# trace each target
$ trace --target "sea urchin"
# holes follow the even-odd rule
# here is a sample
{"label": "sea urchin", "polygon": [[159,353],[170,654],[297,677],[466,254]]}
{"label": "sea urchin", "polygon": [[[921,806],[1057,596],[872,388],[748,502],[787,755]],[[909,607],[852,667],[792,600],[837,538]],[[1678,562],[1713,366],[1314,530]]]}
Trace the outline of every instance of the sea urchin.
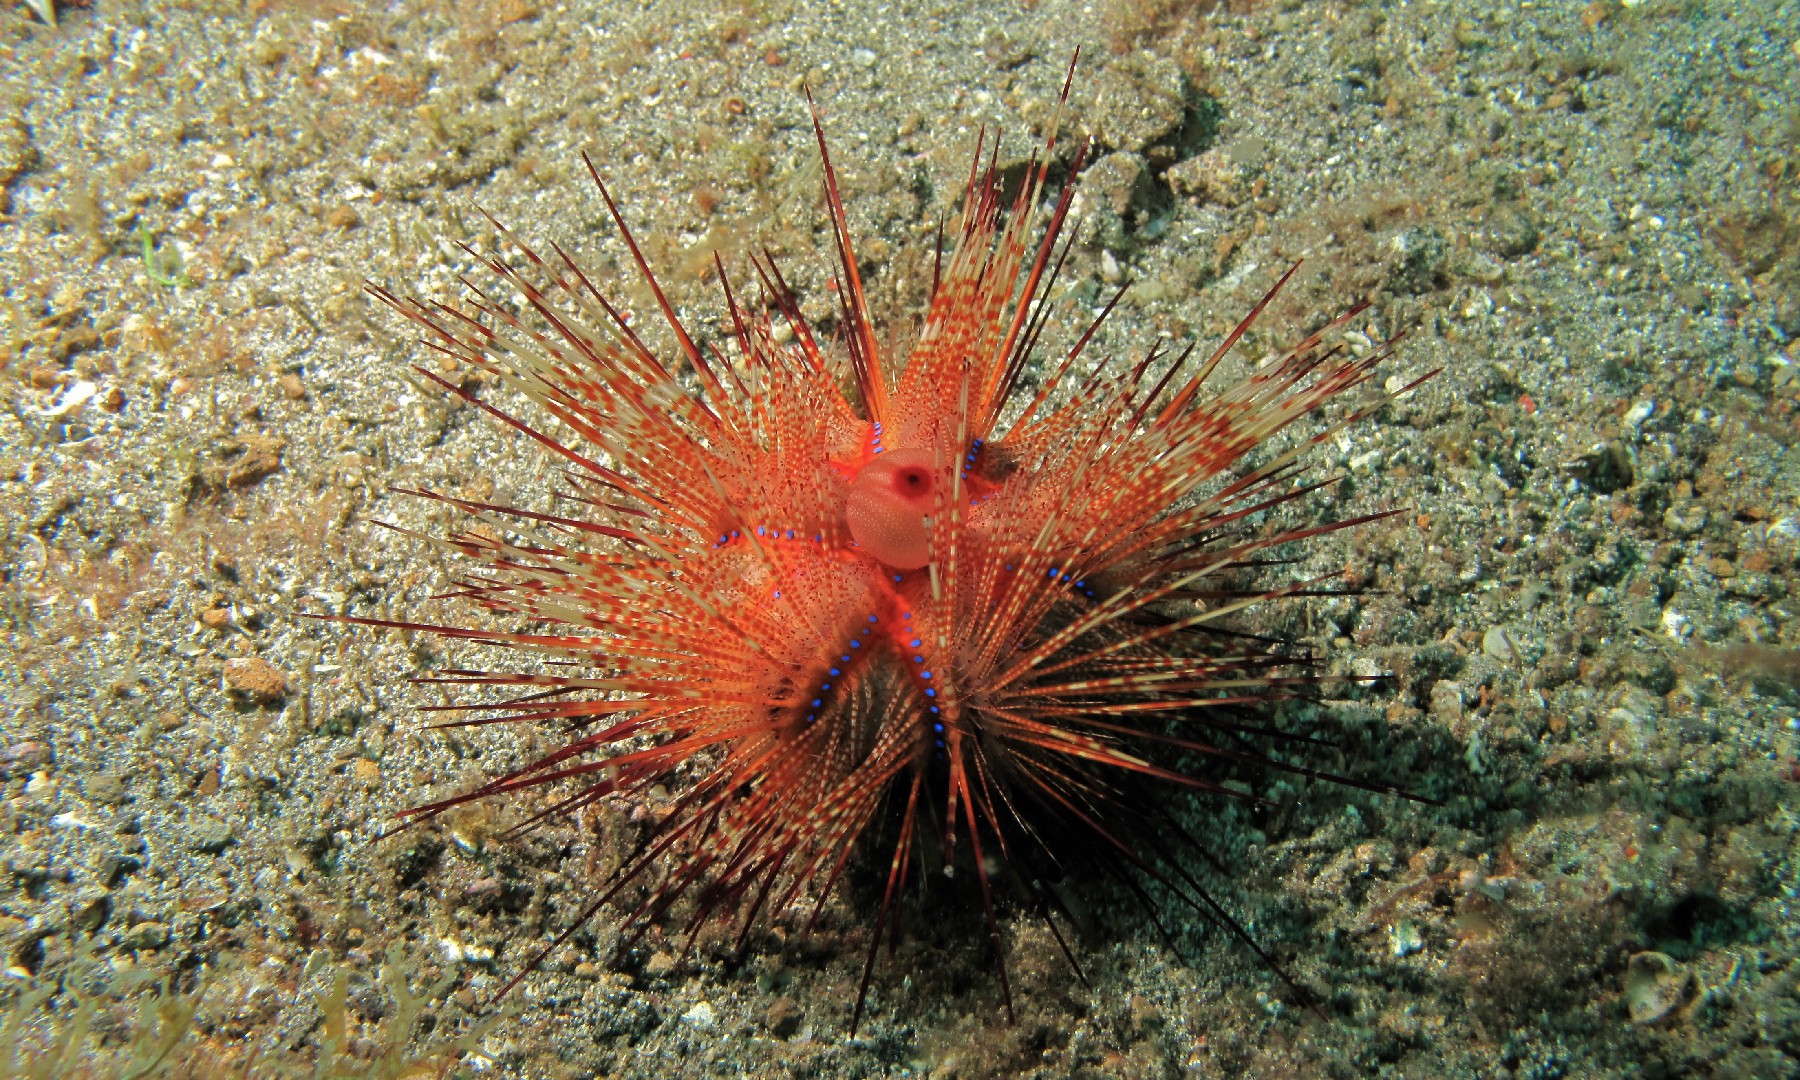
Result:
{"label": "sea urchin", "polygon": [[1055,127],[1009,201],[978,141],[947,266],[940,257],[927,314],[909,356],[883,355],[870,315],[817,110],[813,112],[838,260],[836,340],[811,328],[770,255],[749,258],[762,298],[747,305],[724,279],[722,346],[703,346],[678,318],[590,161],[588,167],[679,348],[661,357],[561,246],[543,258],[494,223],[511,257],[467,248],[515,297],[504,302],[473,286],[466,303],[418,302],[372,285],[369,291],[419,326],[430,349],[499,378],[557,423],[530,422],[423,368],[422,375],[535,440],[566,466],[562,514],[410,491],[462,509],[485,525],[439,541],[475,564],[454,592],[523,629],[356,619],[504,647],[539,658],[529,671],[445,670],[433,681],[514,689],[508,701],[462,705],[461,725],[550,721],[571,726],[571,741],[538,761],[410,813],[429,816],[466,802],[559,783],[565,791],[533,821],[653,786],[683,770],[673,807],[568,928],[615,904],[628,942],[682,904],[690,933],[712,918],[738,920],[746,934],[762,915],[831,894],[864,834],[891,839],[853,1030],[879,942],[923,854],[974,868],[997,958],[1003,951],[990,880],[997,866],[1039,866],[1084,843],[1117,869],[1161,875],[1143,842],[1141,780],[1212,792],[1222,785],[1163,763],[1172,750],[1240,763],[1264,761],[1235,742],[1237,707],[1299,692],[1317,676],[1293,651],[1221,625],[1246,605],[1308,590],[1313,581],[1245,592],[1221,582],[1278,546],[1370,519],[1253,532],[1264,511],[1320,486],[1297,484],[1297,456],[1355,415],[1252,464],[1245,459],[1284,428],[1365,382],[1387,347],[1356,356],[1323,338],[1358,308],[1224,390],[1202,389],[1281,283],[1208,356],[1150,354],[1121,374],[1082,363],[1092,327],[1057,361],[1039,364],[1039,341],[1072,240],[1058,246],[1074,183],[1047,205]]}

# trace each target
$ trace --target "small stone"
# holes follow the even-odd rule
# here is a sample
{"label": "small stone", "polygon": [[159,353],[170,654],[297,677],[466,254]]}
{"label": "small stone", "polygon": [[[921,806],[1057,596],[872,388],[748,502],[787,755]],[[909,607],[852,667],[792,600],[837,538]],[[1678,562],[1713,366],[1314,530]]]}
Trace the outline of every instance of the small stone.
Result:
{"label": "small stone", "polygon": [[[1498,285],[1504,281],[1506,274],[1505,266],[1492,256],[1482,252],[1471,252],[1465,254],[1457,263],[1457,272],[1463,276],[1478,283],[1491,286]],[[1470,317],[1470,313],[1465,308],[1465,317]],[[1527,412],[1535,411],[1528,407]]]}
{"label": "small stone", "polygon": [[1482,647],[1483,652],[1492,659],[1506,663],[1516,662],[1519,658],[1512,638],[1503,628],[1496,626],[1487,629],[1483,636]]}
{"label": "small stone", "polygon": [[1541,234],[1539,228],[1529,212],[1515,203],[1501,202],[1492,204],[1477,234],[1477,242],[1483,251],[1504,259],[1516,258],[1531,253],[1538,245]]}
{"label": "small stone", "polygon": [[1145,160],[1139,154],[1121,151],[1104,155],[1082,174],[1081,189],[1085,194],[1106,204],[1116,215],[1123,218],[1146,187],[1148,173]]}
{"label": "small stone", "polygon": [[326,222],[333,227],[343,230],[349,230],[361,224],[361,217],[354,208],[347,205],[339,205],[326,214]]}
{"label": "small stone", "polygon": [[1417,923],[1409,919],[1402,919],[1390,927],[1388,936],[1392,955],[1396,957],[1403,957],[1421,951],[1424,947],[1423,935]]}
{"label": "small stone", "polygon": [[1630,958],[1624,981],[1624,995],[1632,1022],[1641,1025],[1652,1025],[1668,1017],[1691,999],[1698,985],[1696,975],[1683,970],[1680,964],[1665,954],[1657,952],[1640,952]]}
{"label": "small stone", "polygon": [[1665,512],[1661,521],[1670,534],[1679,538],[1689,538],[1699,533],[1706,525],[1708,518],[1706,509],[1697,502],[1672,504]]}
{"label": "small stone", "polygon": [[4,751],[0,751],[0,778],[29,774],[38,769],[51,763],[54,755],[47,744],[33,740],[25,740],[10,745]]}
{"label": "small stone", "polygon": [[355,780],[360,784],[371,787],[379,785],[381,778],[381,770],[378,762],[365,758],[357,758],[352,767],[352,773]]}
{"label": "small stone", "polygon": [[1432,226],[1426,225],[1397,230],[1388,236],[1386,245],[1396,258],[1388,279],[1388,286],[1397,292],[1416,295],[1425,293],[1444,284],[1451,247],[1443,232]]}
{"label": "small stone", "polygon": [[111,889],[119,887],[129,875],[140,869],[142,864],[139,859],[123,852],[112,852],[103,857],[96,868],[98,878],[106,888]]}
{"label": "small stone", "polygon": [[249,699],[259,704],[270,704],[280,700],[288,694],[290,688],[287,676],[264,659],[258,657],[228,659],[223,666],[223,678],[225,686],[232,693]]}
{"label": "small stone", "polygon": [[73,916],[73,923],[82,932],[91,934],[104,925],[111,911],[111,899],[103,894],[88,898],[77,907]]}
{"label": "small stone", "polygon": [[307,397],[307,389],[298,374],[289,373],[282,376],[278,381],[284,395],[291,400],[301,400]]}
{"label": "small stone", "polygon": [[1202,199],[1228,208],[1240,205],[1251,196],[1250,173],[1224,148],[1215,147],[1199,155],[1184,160],[1171,167],[1164,175],[1171,188],[1180,195]]}
{"label": "small stone", "polygon": [[206,854],[218,854],[233,842],[234,837],[230,825],[215,817],[207,815],[194,818],[189,827],[189,843],[195,849]]}
{"label": "small stone", "polygon": [[121,411],[126,403],[126,397],[120,388],[115,386],[106,391],[100,398],[99,404],[102,410],[110,414],[115,414]]}
{"label": "small stone", "polygon": [[1777,579],[1766,573],[1758,571],[1734,573],[1728,577],[1722,577],[1724,589],[1728,594],[1754,600],[1770,596],[1775,592]]}
{"label": "small stone", "polygon": [[702,1000],[690,1008],[682,1017],[684,1021],[703,1031],[711,1031],[717,1029],[716,1014],[713,1006],[708,1001]]}
{"label": "small stone", "polygon": [[108,774],[89,776],[83,783],[83,793],[91,800],[110,805],[118,805],[126,800],[125,786],[118,777]]}
{"label": "small stone", "polygon": [[677,960],[670,954],[664,951],[658,951],[652,955],[645,965],[645,974],[656,977],[667,975],[677,967]]}
{"label": "small stone", "polygon": [[241,440],[242,453],[231,465],[225,476],[225,487],[235,489],[247,486],[280,470],[285,440],[264,436],[253,436]]}
{"label": "small stone", "polygon": [[169,930],[165,923],[153,921],[142,921],[131,926],[126,932],[121,943],[127,948],[139,951],[148,951],[162,948],[169,940]]}
{"label": "small stone", "polygon": [[1438,722],[1453,728],[1460,723],[1464,715],[1465,696],[1464,689],[1460,683],[1450,680],[1438,680],[1432,687],[1430,693],[1430,710],[1433,716]]}
{"label": "small stone", "polygon": [[232,619],[232,614],[229,607],[221,605],[214,605],[201,612],[198,618],[200,623],[210,629],[222,631],[230,626]]}
{"label": "small stone", "polygon": [[764,1024],[771,1034],[779,1038],[789,1038],[798,1031],[802,1018],[802,1011],[794,1000],[785,996],[776,999],[766,1010],[763,1019]]}
{"label": "small stone", "polygon": [[1123,279],[1123,271],[1115,256],[1110,251],[1102,250],[1101,255],[1101,276],[1109,284],[1116,284]]}

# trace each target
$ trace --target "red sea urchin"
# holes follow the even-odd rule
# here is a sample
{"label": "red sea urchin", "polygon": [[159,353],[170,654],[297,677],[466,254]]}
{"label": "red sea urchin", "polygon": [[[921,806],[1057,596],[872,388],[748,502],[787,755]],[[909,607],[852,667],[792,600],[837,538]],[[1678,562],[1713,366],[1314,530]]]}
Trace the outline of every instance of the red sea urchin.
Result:
{"label": "red sea urchin", "polygon": [[560,428],[525,421],[422,368],[422,375],[535,440],[567,466],[564,514],[409,492],[458,507],[489,526],[442,541],[477,564],[453,594],[533,627],[519,631],[352,618],[525,651],[544,661],[535,671],[443,670],[432,682],[516,688],[509,701],[464,705],[457,725],[553,721],[573,728],[567,746],[469,791],[410,811],[427,817],[466,802],[559,783],[571,787],[532,821],[646,789],[683,770],[673,807],[557,940],[617,901],[627,942],[683,904],[690,935],[711,918],[739,920],[746,935],[762,916],[807,898],[822,906],[866,833],[892,840],[852,1028],[859,1019],[877,947],[924,851],[952,867],[967,846],[997,957],[1002,953],[991,880],[995,866],[1036,867],[1085,842],[1113,869],[1152,875],[1245,936],[1183,871],[1162,872],[1159,845],[1143,843],[1141,778],[1196,791],[1226,791],[1218,782],[1161,763],[1170,751],[1321,776],[1235,747],[1235,708],[1299,693],[1316,678],[1304,659],[1270,640],[1229,632],[1220,620],[1253,603],[1307,591],[1315,581],[1244,593],[1219,582],[1276,547],[1383,515],[1286,530],[1248,531],[1263,512],[1320,486],[1296,484],[1298,455],[1328,430],[1251,466],[1245,459],[1283,428],[1366,381],[1387,347],[1357,357],[1323,339],[1359,307],[1222,392],[1201,389],[1287,276],[1202,363],[1153,351],[1120,377],[1077,368],[1106,310],[1028,394],[1022,390],[1070,244],[1058,245],[1074,185],[1062,187],[1038,242],[1030,243],[1048,186],[1055,128],[1008,207],[978,142],[953,251],[935,275],[928,313],[911,354],[899,363],[878,347],[820,122],[814,114],[840,274],[838,340],[828,343],[809,326],[770,255],[749,258],[764,301],[746,306],[723,279],[726,347],[702,347],[676,316],[590,161],[589,169],[680,350],[671,363],[648,346],[627,317],[560,246],[544,259],[494,223],[513,259],[466,249],[517,296],[507,304],[476,288],[463,306],[370,292],[419,326],[431,350],[489,373],[534,401]]}

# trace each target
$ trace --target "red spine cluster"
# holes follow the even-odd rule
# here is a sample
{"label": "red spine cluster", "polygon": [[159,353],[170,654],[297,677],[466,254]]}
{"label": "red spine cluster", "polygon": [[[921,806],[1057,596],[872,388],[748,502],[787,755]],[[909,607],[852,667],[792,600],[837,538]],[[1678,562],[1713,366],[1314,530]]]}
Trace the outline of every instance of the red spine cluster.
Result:
{"label": "red spine cluster", "polygon": [[[1048,293],[1070,251],[1060,240],[1073,185],[1052,203],[1041,237],[1032,244],[1055,136],[1008,207],[978,146],[953,253],[940,271],[917,347],[902,361],[878,349],[829,157],[824,156],[843,304],[838,342],[825,342],[807,325],[771,257],[750,259],[762,300],[747,305],[725,284],[726,349],[701,349],[663,295],[597,173],[593,176],[678,342],[677,356],[660,357],[568,253],[540,256],[501,229],[505,254],[476,254],[510,295],[503,300],[473,286],[464,304],[428,303],[370,290],[423,329],[427,346],[522,391],[551,422],[510,416],[441,378],[444,387],[524,433],[566,464],[569,510],[554,515],[415,492],[463,509],[488,527],[442,539],[472,564],[456,595],[539,628],[530,632],[371,620],[530,652],[545,662],[529,672],[446,670],[438,682],[517,689],[510,700],[470,706],[456,724],[564,722],[576,737],[540,761],[413,813],[555,784],[549,815],[651,787],[681,766],[694,776],[646,843],[595,894],[581,921],[615,904],[629,936],[679,911],[691,932],[715,916],[743,926],[802,901],[821,904],[878,816],[895,823],[869,964],[922,845],[948,861],[970,848],[999,954],[989,863],[1054,854],[1055,833],[1079,827],[1123,864],[1155,872],[1113,813],[1132,776],[1205,791],[1218,785],[1158,764],[1157,746],[1250,761],[1213,733],[1232,706],[1282,696],[1314,678],[1301,660],[1263,640],[1221,633],[1221,621],[1248,604],[1311,588],[1308,581],[1247,595],[1216,584],[1271,548],[1362,521],[1269,533],[1243,528],[1267,509],[1312,489],[1296,482],[1297,456],[1354,415],[1246,468],[1245,457],[1287,426],[1364,382],[1386,348],[1359,357],[1315,334],[1232,387],[1204,386],[1275,290],[1208,356],[1151,354],[1121,374],[1081,370],[1092,329],[1058,359],[1039,362]],[[1044,372],[1029,397],[1017,392],[1021,374],[1037,364]]]}

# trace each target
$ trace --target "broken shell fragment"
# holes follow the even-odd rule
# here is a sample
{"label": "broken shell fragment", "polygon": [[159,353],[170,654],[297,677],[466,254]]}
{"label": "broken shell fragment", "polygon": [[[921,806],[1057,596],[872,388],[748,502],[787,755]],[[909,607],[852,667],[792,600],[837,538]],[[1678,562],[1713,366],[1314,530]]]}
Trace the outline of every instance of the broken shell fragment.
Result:
{"label": "broken shell fragment", "polygon": [[1635,954],[1630,958],[1624,980],[1624,994],[1632,1022],[1641,1025],[1651,1025],[1665,1019],[1692,1001],[1698,988],[1698,979],[1665,953],[1647,951]]}

